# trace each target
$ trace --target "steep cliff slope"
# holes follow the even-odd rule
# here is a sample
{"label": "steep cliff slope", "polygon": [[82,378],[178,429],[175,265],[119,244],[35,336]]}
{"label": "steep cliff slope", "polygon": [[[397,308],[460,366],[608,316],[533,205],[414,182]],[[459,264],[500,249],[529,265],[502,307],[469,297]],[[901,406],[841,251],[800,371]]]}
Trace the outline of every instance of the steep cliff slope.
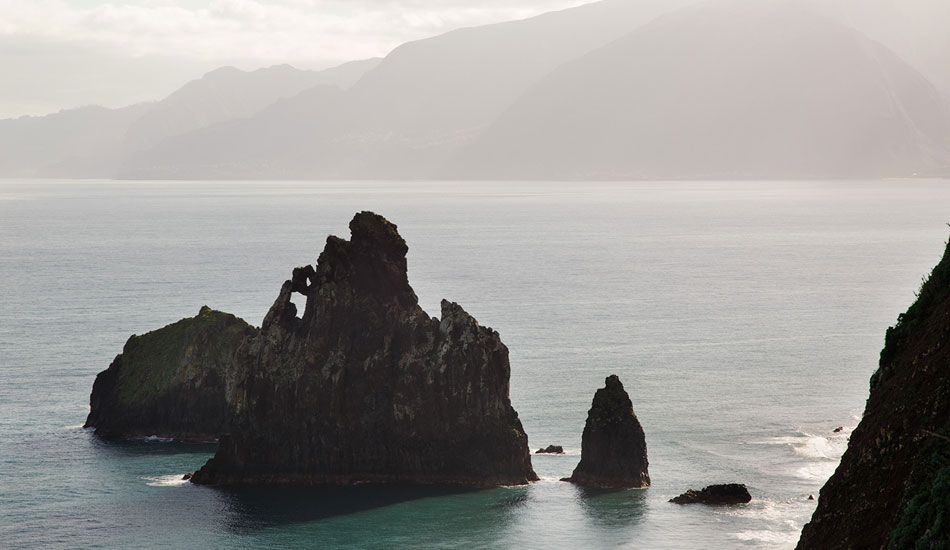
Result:
{"label": "steep cliff slope", "polygon": [[90,400],[91,409],[84,426],[95,427],[97,434],[108,436],[166,436],[178,439],[207,441],[216,439],[224,427],[228,412],[225,387],[233,370],[235,353],[257,330],[235,316],[210,309],[205,305],[195,317],[185,319],[140,336],[132,336],[107,370],[100,373],[95,380]]}
{"label": "steep cliff slope", "polygon": [[[496,332],[480,325],[456,304],[442,301],[441,320],[427,316],[407,280],[406,244],[390,222],[371,212],[358,213],[350,223],[350,241],[330,236],[316,266],[296,268],[263,322],[260,334],[249,342],[229,395],[233,416],[226,436],[221,437],[217,454],[192,478],[195,483],[345,483],[359,481],[452,482],[478,485],[521,484],[537,478],[531,467],[526,435],[509,399],[509,353]],[[299,313],[290,298],[294,292],[306,295],[306,308]]]}
{"label": "steep cliff slope", "polygon": [[891,548],[944,548],[950,545],[950,387],[950,250],[949,246],[943,258],[921,288],[917,300],[887,333],[878,371],[871,377],[870,394],[862,420],[851,436],[848,448],[837,470],[821,490],[818,506],[810,523],[804,526],[798,549]]}

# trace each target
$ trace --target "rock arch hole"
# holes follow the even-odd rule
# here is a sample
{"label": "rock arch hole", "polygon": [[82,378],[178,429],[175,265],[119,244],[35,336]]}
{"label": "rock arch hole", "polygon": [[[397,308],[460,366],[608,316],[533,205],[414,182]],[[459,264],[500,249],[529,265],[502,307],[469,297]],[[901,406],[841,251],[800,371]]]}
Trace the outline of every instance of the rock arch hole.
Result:
{"label": "rock arch hole", "polygon": [[302,319],[305,312],[307,298],[308,297],[298,292],[292,292],[290,298],[291,303],[295,304],[296,310],[296,316],[298,319]]}

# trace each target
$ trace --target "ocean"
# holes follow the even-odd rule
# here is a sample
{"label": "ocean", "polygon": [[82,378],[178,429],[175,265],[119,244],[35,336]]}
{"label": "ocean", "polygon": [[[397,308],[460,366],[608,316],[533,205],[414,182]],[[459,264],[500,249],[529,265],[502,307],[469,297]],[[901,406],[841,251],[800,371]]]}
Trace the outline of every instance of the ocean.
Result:
{"label": "ocean", "polygon": [[[0,546],[7,548],[437,548],[469,550],[483,548],[793,548],[825,480],[832,474],[862,411],[886,329],[911,304],[922,279],[942,256],[950,219],[950,180],[606,183],[500,182],[142,182],[4,180],[0,184]],[[396,224],[409,245],[409,278],[425,310],[437,316],[442,297],[458,302],[481,323],[499,331],[511,354],[511,402],[520,415],[532,448],[563,444],[566,455],[533,455],[537,484],[472,491],[449,487],[357,486],[296,489],[198,487],[179,480],[211,457],[215,447],[151,439],[105,442],[82,427],[95,374],[106,368],[128,338],[195,314],[205,304],[259,324],[293,267],[315,262],[329,234],[348,237],[348,221],[360,210],[373,210]],[[587,490],[561,482],[579,461],[581,432],[593,394],[610,374],[620,375],[646,434],[653,487],[626,491]],[[754,499],[749,505],[717,508],[669,504],[668,499],[690,488],[729,482],[746,483]]]}

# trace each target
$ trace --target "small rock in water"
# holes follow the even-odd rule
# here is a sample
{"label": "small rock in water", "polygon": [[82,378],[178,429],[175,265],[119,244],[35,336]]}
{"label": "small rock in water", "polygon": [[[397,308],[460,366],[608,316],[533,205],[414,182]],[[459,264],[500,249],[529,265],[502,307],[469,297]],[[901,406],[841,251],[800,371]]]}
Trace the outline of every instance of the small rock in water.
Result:
{"label": "small rock in water", "polygon": [[696,503],[714,505],[722,505],[747,503],[751,501],[751,496],[744,484],[720,484],[718,485],[710,485],[700,491],[696,491],[691,489],[682,494],[670,500],[669,502],[680,504],[691,504]]}
{"label": "small rock in water", "polygon": [[193,474],[191,473],[187,473],[182,476],[182,480],[184,480],[186,481],[191,479]]}
{"label": "small rock in water", "polygon": [[539,448],[534,454],[564,454],[563,446],[554,445],[550,445],[545,448]]}
{"label": "small rock in water", "polygon": [[816,500],[815,499],[813,495],[809,495],[807,500],[814,501],[812,500]]}
{"label": "small rock in water", "polygon": [[843,427],[839,426],[832,431],[835,433],[839,433],[843,431]]}

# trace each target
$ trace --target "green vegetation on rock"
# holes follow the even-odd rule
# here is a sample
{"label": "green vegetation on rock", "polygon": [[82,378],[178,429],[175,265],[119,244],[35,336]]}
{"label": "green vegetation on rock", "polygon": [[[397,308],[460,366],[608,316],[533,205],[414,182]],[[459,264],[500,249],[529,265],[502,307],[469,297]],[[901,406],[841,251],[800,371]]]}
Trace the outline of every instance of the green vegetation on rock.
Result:
{"label": "green vegetation on rock", "polygon": [[118,372],[119,400],[128,405],[143,404],[158,399],[173,386],[180,385],[202,373],[203,369],[218,369],[223,377],[223,368],[230,363],[234,350],[233,342],[244,337],[249,325],[232,315],[203,306],[196,317],[187,318],[140,336],[134,335],[127,341],[122,354],[122,369]]}
{"label": "green vegetation on rock", "polygon": [[915,467],[909,490],[896,525],[890,536],[888,547],[895,550],[907,548],[926,549],[950,549],[950,442],[933,436],[933,441],[928,442]]}
{"label": "green vegetation on rock", "polygon": [[130,337],[123,350],[108,368],[97,376],[90,399],[90,412],[86,422],[86,427],[94,427],[99,435],[131,437],[154,435],[195,440],[212,440],[217,438],[225,424],[228,413],[226,389],[239,351],[258,331],[239,318],[204,306],[195,317],[184,319],[143,335]]}

